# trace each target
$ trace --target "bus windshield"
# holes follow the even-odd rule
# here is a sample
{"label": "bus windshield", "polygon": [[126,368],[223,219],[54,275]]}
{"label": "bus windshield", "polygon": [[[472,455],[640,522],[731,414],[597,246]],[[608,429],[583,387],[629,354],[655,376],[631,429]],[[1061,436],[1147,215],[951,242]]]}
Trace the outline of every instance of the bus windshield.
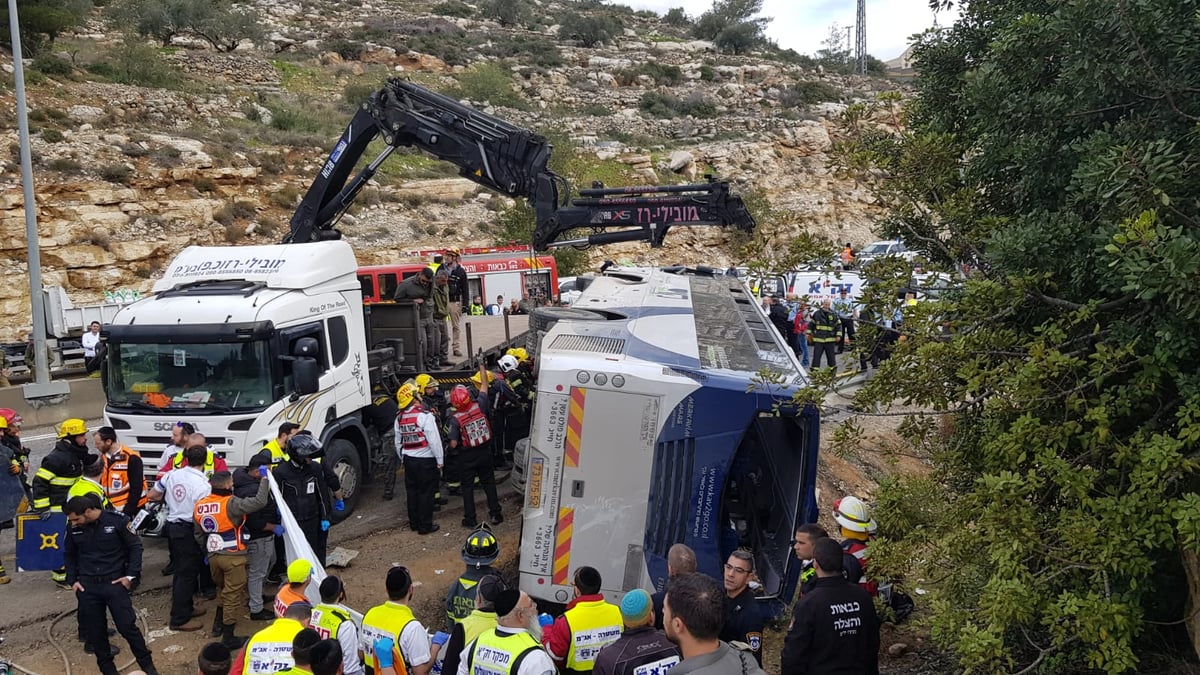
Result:
{"label": "bus windshield", "polygon": [[254,411],[263,409],[273,401],[270,349],[264,339],[235,342],[160,343],[152,342],[108,342],[106,393],[110,407],[119,408],[160,409],[165,411],[214,412]]}

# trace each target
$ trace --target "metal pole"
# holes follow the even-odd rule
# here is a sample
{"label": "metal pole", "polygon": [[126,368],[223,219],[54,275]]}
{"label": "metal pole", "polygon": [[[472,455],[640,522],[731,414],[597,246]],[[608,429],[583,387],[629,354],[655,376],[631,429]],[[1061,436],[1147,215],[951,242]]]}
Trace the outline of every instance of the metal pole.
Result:
{"label": "metal pole", "polygon": [[467,347],[467,353],[471,360],[473,360],[475,355],[473,347],[472,326],[471,322],[469,319],[463,323],[465,323],[465,332]]}
{"label": "metal pole", "polygon": [[64,385],[61,391],[51,391],[49,365],[46,359],[46,338],[44,302],[41,279],[40,254],[28,127],[22,56],[16,0],[8,0],[17,113],[27,244],[27,261],[31,298],[31,318],[34,346],[34,383],[25,389],[26,399],[65,393],[70,390]]}

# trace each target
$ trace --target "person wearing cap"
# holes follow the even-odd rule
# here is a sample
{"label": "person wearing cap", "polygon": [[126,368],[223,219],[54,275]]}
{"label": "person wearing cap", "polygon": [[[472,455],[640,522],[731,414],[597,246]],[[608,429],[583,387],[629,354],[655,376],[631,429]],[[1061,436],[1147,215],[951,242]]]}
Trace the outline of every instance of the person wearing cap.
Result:
{"label": "person wearing cap", "polygon": [[312,564],[304,558],[298,558],[287,565],[287,584],[278,589],[275,596],[273,605],[274,613],[277,618],[284,616],[288,608],[293,604],[301,602],[307,603],[307,589],[312,579]]}
{"label": "person wearing cap", "polygon": [[446,652],[442,668],[442,673],[456,673],[463,648],[483,633],[496,627],[497,619],[495,604],[500,592],[507,589],[499,574],[486,574],[474,586],[474,608],[466,617],[454,622],[446,646]]}
{"label": "person wearing cap", "polygon": [[554,675],[558,672],[552,658],[538,642],[535,636],[539,627],[537,605],[527,593],[514,589],[507,589],[498,593],[495,603],[495,607],[498,618],[496,627],[482,632],[476,639],[469,642],[459,655],[457,675],[467,675],[475,673],[507,673],[511,675]]}
{"label": "person wearing cap", "polygon": [[346,597],[344,585],[338,576],[330,575],[322,581],[319,588],[321,603],[313,607],[311,625],[323,639],[334,639],[340,644],[343,657],[343,675],[359,675],[366,671],[358,655],[360,650],[358,627],[351,618],[351,610],[344,604]]}
{"label": "person wearing cap", "polygon": [[821,358],[824,354],[828,366],[836,369],[836,344],[840,330],[840,320],[837,314],[832,311],[832,304],[830,299],[824,299],[821,306],[809,316],[808,332],[812,335],[813,350],[812,363],[813,368],[821,367]]}
{"label": "person wearing cap", "polygon": [[834,503],[834,519],[838,523],[843,540],[841,544],[843,551],[856,559],[860,567],[860,573],[857,579],[850,578],[850,581],[859,583],[871,596],[879,596],[880,589],[877,583],[869,579],[867,575],[869,544],[877,528],[870,506],[856,496],[844,496]]}
{"label": "person wearing cap", "polygon": [[654,628],[655,616],[651,595],[642,589],[634,589],[626,594],[619,605],[624,627],[624,631],[619,639],[600,650],[593,668],[594,675],[640,675],[644,673],[664,672],[680,661],[680,654],[676,645],[669,640],[663,632]]}
{"label": "person wearing cap", "polygon": [[233,655],[230,650],[219,642],[213,642],[205,645],[198,654],[197,665],[199,675],[228,675],[233,665]]}
{"label": "person wearing cap", "polygon": [[[246,537],[247,558],[246,563],[250,618],[257,621],[270,620],[276,616],[272,610],[264,607],[263,592],[264,583],[276,556],[275,537],[283,535],[284,529],[274,499],[268,490],[268,502],[263,508],[247,515],[243,527],[243,532]],[[258,467],[271,466],[272,460],[269,451],[265,449],[250,458],[247,468],[239,468],[233,472],[233,490],[236,497],[253,497],[257,494],[264,480]]]}
{"label": "person wearing cap", "polygon": [[601,593],[602,579],[598,570],[588,565],[577,569],[574,576],[573,584],[576,597],[569,603],[564,614],[556,619],[550,628],[543,636],[543,643],[554,661],[567,673],[590,673],[600,649],[618,639],[623,625],[620,610],[617,606],[607,602]]}
{"label": "person wearing cap", "polygon": [[88,455],[94,460],[84,465],[82,475],[72,484],[67,493],[67,500],[77,496],[91,495],[95,497],[103,510],[113,510],[112,505],[101,482],[103,478],[105,466],[103,459],[93,455]]}
{"label": "person wearing cap", "polygon": [[448,275],[449,315],[451,327],[453,355],[462,357],[461,346],[461,334],[460,327],[463,310],[463,304],[470,296],[469,282],[467,273],[460,263],[460,251],[456,248],[449,248],[444,251],[445,262],[438,272]]}
{"label": "person wearing cap", "polygon": [[200,630],[201,624],[193,619],[203,614],[204,610],[195,611],[192,598],[200,586],[201,566],[204,555],[194,536],[193,520],[196,502],[210,494],[211,486],[203,470],[209,449],[202,445],[192,445],[186,451],[186,466],[171,471],[158,479],[148,496],[149,501],[163,501],[166,506],[166,524],[165,531],[173,564],[172,599],[169,625],[172,630],[189,631]]}
{"label": "person wearing cap", "polygon": [[813,588],[797,602],[781,655],[781,672],[802,675],[813,673],[859,673],[866,675],[878,675],[879,623],[873,600],[862,587],[845,579],[842,568],[844,557],[838,542],[823,537],[813,543],[813,566],[817,579]]}
{"label": "person wearing cap", "polygon": [[398,284],[394,297],[395,301],[410,301],[416,306],[420,329],[418,333],[419,346],[424,357],[423,364],[436,365],[440,363],[440,357],[437,352],[439,341],[434,322],[433,282],[434,272],[431,268],[427,267]]}
{"label": "person wearing cap", "polygon": [[254,634],[234,659],[230,675],[247,675],[261,673],[275,673],[294,665],[293,651],[294,647],[293,643],[298,633],[309,627],[311,620],[312,606],[306,602],[295,602],[288,607],[284,614],[268,626]]}
{"label": "person wearing cap", "polygon": [[664,604],[664,630],[667,637],[678,645],[682,660],[669,671],[673,675],[683,675],[687,673],[701,673],[705,675],[729,675],[735,673],[746,675],[766,675],[749,652],[738,650],[718,638],[725,618],[724,609],[725,591],[720,582],[702,573],[679,575],[670,581]]}
{"label": "person wearing cap", "polygon": [[408,569],[403,566],[394,566],[388,570],[385,583],[388,600],[368,610],[363,619],[361,639],[367,674],[374,675],[375,643],[382,639],[390,639],[397,646],[408,675],[428,675],[436,660],[440,645],[431,645],[426,629],[415,617],[410,607],[413,595],[413,583]]}

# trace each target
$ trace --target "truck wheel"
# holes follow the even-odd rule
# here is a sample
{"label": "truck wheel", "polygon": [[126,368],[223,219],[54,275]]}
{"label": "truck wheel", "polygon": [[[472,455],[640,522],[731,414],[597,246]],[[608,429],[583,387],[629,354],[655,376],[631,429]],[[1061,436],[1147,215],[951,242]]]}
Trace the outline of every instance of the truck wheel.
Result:
{"label": "truck wheel", "polygon": [[344,439],[336,439],[329,444],[323,462],[327,463],[338,477],[342,487],[345,510],[340,512],[333,511],[331,521],[336,523],[346,519],[354,510],[363,488],[363,472],[361,459],[357,449],[353,443]]}

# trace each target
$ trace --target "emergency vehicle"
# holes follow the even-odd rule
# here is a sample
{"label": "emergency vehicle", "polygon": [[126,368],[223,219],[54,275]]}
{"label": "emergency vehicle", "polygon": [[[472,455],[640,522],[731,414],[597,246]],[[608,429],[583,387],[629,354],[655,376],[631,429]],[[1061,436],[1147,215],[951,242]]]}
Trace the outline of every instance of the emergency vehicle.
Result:
{"label": "emergency vehicle", "polygon": [[[540,294],[547,299],[551,298],[558,285],[557,265],[553,255],[533,255],[529,247],[516,245],[475,249],[467,248],[461,249],[460,263],[468,275],[470,297],[463,300],[464,305],[478,295],[485,306],[494,301],[497,296],[503,296],[506,303],[512,299],[520,299],[526,291],[532,299]],[[415,260],[382,265],[359,267],[358,274],[365,303],[390,302],[398,284],[405,279],[416,274],[430,263]],[[420,251],[420,258],[430,259],[442,251]]]}

